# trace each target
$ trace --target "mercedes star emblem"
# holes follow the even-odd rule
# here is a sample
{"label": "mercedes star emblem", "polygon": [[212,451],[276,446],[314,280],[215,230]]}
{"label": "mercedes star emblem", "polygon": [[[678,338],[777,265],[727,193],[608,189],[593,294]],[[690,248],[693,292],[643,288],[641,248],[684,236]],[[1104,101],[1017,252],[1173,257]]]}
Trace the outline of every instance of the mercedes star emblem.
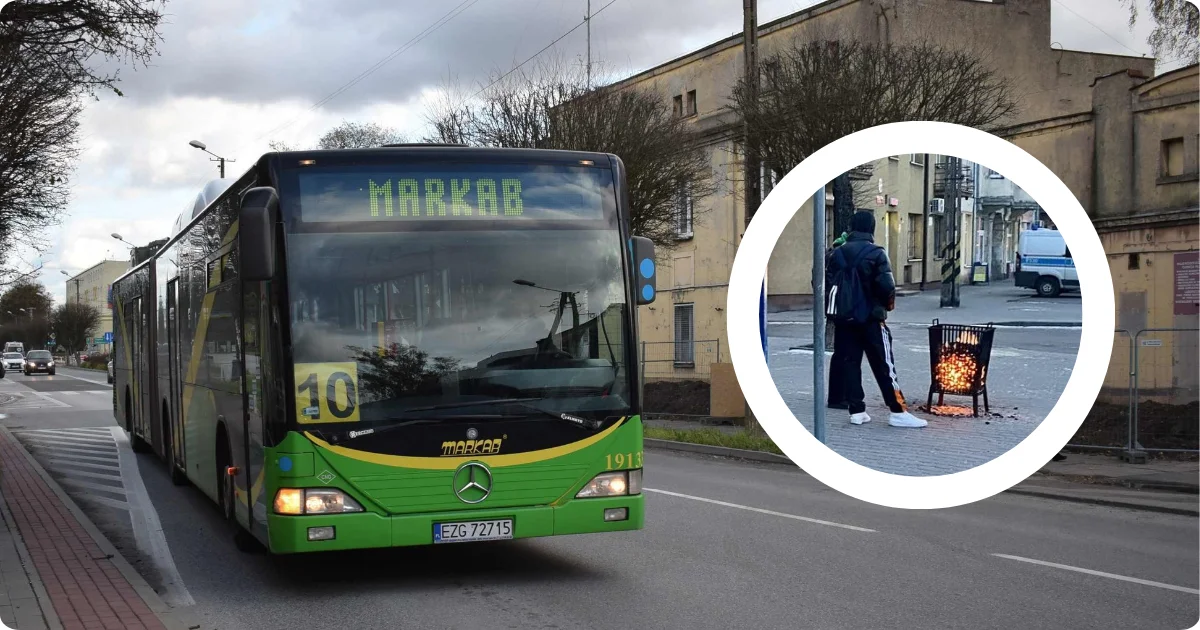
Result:
{"label": "mercedes star emblem", "polygon": [[477,462],[469,462],[459,467],[454,474],[452,483],[455,495],[463,502],[469,504],[476,504],[481,502],[489,496],[492,488],[492,473],[484,464]]}

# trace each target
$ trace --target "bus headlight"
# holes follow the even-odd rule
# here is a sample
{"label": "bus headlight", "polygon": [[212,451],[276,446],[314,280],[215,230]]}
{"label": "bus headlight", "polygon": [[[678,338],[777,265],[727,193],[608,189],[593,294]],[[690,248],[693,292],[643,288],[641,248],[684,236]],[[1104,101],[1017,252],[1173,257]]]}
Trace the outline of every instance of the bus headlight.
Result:
{"label": "bus headlight", "polygon": [[576,494],[576,498],[589,498],[636,495],[641,494],[642,488],[642,469],[607,472],[596,476]]}
{"label": "bus headlight", "polygon": [[341,490],[328,488],[310,488],[306,489],[288,488],[278,490],[274,503],[275,513],[286,515],[305,515],[362,512],[363,508],[359,503]]}

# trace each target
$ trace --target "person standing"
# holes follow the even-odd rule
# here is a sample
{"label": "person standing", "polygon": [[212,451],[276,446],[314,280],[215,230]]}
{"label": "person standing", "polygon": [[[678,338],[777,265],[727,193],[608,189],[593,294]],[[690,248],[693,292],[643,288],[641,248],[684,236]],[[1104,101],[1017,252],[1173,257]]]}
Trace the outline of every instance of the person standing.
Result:
{"label": "person standing", "polygon": [[835,352],[844,351],[843,359],[838,366],[852,425],[861,425],[871,420],[865,409],[862,381],[862,359],[865,354],[883,398],[890,412],[889,425],[896,427],[919,428],[927,426],[927,422],[909,413],[898,380],[894,358],[892,336],[886,324],[887,315],[895,306],[895,282],[886,253],[883,248],[874,243],[875,218],[872,212],[860,211],[854,214],[851,221],[851,230],[844,244],[834,250],[827,267],[827,315],[835,322]]}

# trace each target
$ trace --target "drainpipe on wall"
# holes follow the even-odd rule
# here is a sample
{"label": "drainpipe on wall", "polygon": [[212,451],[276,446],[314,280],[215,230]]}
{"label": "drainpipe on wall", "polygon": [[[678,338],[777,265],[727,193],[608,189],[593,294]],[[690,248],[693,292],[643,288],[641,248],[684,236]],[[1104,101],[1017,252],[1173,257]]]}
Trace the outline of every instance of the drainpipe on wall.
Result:
{"label": "drainpipe on wall", "polygon": [[920,287],[921,291],[925,290],[928,255],[929,203],[929,154],[924,154],[923,159],[923,208],[922,219],[923,223],[922,234],[922,254]]}

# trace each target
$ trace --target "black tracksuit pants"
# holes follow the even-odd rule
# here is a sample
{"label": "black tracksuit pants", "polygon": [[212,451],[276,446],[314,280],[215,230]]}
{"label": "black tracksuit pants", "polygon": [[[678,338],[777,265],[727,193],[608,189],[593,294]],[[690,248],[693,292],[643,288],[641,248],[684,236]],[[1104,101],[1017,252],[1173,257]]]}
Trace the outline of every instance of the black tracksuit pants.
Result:
{"label": "black tracksuit pants", "polygon": [[[837,322],[835,326],[835,356],[832,365],[835,378],[839,380],[850,414],[865,412],[864,392],[862,384],[862,359],[865,354],[886,405],[894,413],[907,411],[905,400],[900,388],[896,371],[891,334],[885,323],[880,321],[861,324]],[[841,354],[840,361],[836,354]]]}

